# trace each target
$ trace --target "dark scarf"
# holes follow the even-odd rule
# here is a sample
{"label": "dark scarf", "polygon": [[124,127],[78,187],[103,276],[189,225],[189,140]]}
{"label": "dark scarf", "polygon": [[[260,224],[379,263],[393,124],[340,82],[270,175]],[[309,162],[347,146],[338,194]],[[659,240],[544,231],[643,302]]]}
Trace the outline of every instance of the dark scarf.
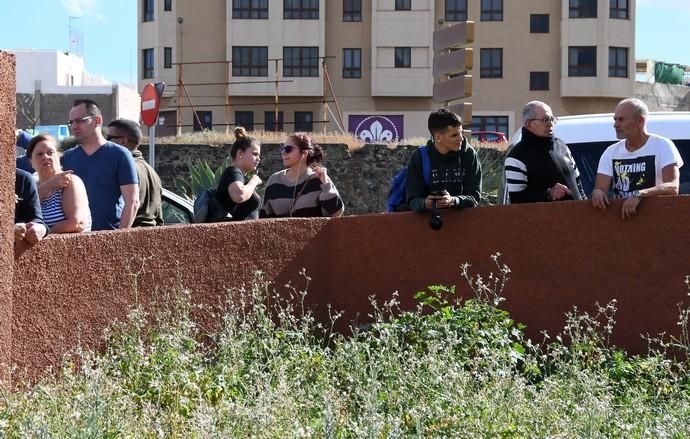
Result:
{"label": "dark scarf", "polygon": [[525,145],[529,145],[529,147],[541,150],[548,151],[553,149],[554,141],[554,137],[545,137],[537,136],[523,126],[522,131],[522,142],[525,142]]}

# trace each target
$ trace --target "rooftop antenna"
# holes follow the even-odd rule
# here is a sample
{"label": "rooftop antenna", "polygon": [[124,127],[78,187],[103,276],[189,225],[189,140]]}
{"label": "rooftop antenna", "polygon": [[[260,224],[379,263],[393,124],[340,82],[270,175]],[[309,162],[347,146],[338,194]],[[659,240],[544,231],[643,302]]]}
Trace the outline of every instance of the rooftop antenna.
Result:
{"label": "rooftop antenna", "polygon": [[80,17],[72,16],[68,16],[68,27],[69,31],[68,40],[68,53],[73,53],[83,58],[83,35],[81,31],[77,28],[73,26],[72,21],[80,19]]}

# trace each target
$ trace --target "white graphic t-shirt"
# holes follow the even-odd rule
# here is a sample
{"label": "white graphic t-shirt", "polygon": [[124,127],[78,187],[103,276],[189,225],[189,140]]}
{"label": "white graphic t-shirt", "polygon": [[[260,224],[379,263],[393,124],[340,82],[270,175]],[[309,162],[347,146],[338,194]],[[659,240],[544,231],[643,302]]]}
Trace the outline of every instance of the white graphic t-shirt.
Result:
{"label": "white graphic t-shirt", "polygon": [[647,142],[640,148],[633,152],[628,151],[625,145],[626,140],[624,139],[608,147],[602,155],[599,162],[597,173],[603,174],[613,178],[613,191],[616,198],[629,198],[633,191],[652,187],[662,184],[662,169],[671,164],[677,164],[679,168],[683,166],[683,161],[674,143],[669,139],[650,133]]}

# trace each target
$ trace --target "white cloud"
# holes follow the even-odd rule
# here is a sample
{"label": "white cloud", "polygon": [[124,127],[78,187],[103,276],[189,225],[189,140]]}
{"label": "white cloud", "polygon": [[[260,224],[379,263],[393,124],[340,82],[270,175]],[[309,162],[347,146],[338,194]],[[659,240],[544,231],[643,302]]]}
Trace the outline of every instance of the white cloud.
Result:
{"label": "white cloud", "polygon": [[92,11],[96,8],[96,0],[61,0],[62,4],[67,10],[70,16],[82,17],[86,15]]}

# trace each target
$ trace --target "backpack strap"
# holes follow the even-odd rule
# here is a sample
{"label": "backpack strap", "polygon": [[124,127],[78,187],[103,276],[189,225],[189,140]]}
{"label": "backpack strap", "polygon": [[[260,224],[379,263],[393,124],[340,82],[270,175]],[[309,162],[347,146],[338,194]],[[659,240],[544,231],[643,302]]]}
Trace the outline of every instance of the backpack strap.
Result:
{"label": "backpack strap", "polygon": [[425,145],[419,147],[422,163],[423,174],[425,185],[429,186],[431,182],[431,170],[429,156],[428,147]]}

